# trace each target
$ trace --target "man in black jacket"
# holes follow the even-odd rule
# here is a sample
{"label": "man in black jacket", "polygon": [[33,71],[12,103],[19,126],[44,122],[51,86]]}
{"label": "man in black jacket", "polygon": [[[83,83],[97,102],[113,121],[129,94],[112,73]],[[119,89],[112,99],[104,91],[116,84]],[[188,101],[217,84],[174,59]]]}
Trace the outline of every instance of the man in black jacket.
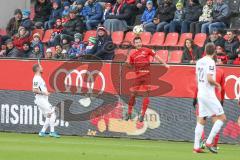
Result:
{"label": "man in black jacket", "polygon": [[230,30],[228,31],[227,32],[227,39],[224,46],[225,47],[225,51],[227,54],[229,58],[229,60],[234,60],[238,57],[238,53],[237,55],[236,51],[240,44],[235,32],[235,31]]}
{"label": "man in black jacket", "polygon": [[98,59],[105,60],[112,60],[114,56],[114,50],[115,48],[112,41],[111,37],[107,35],[107,31],[106,30],[103,26],[99,26],[97,30],[97,38],[96,43],[91,50],[88,51],[87,54],[90,54],[94,56]]}

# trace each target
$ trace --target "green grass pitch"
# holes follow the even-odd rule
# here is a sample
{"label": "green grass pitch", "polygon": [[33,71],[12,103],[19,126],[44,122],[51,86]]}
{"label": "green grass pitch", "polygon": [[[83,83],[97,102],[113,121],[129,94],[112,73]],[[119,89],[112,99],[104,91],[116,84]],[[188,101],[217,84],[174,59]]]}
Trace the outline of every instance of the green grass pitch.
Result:
{"label": "green grass pitch", "polygon": [[1,133],[0,134],[0,160],[240,160],[240,145],[220,145],[220,150],[218,154],[205,153],[203,154],[196,154],[192,153],[193,143],[160,141],[138,140],[129,139],[109,138],[84,137],[70,136],[63,136],[59,139],[56,139],[48,137],[41,138],[37,135],[31,134],[2,133]]}

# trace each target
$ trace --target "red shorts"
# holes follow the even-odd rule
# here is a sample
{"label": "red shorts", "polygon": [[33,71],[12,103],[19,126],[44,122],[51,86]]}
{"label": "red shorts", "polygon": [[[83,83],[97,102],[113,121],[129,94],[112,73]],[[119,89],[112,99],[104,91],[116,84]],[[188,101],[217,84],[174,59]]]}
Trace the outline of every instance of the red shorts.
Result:
{"label": "red shorts", "polygon": [[135,81],[133,85],[130,90],[132,90],[133,92],[142,91],[140,92],[149,91],[151,88],[151,79],[150,72],[148,71],[144,72],[145,71],[141,72],[136,72],[136,76]]}

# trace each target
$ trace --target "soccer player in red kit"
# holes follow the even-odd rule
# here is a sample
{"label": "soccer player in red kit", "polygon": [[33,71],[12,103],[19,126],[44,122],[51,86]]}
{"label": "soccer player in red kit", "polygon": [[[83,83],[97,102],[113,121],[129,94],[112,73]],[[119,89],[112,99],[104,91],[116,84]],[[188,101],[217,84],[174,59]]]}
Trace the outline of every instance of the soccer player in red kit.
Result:
{"label": "soccer player in red kit", "polygon": [[147,109],[150,102],[149,98],[150,82],[151,84],[150,75],[150,69],[151,57],[153,60],[153,57],[159,61],[161,63],[165,65],[165,67],[169,68],[169,66],[159,57],[150,49],[142,46],[142,41],[140,37],[135,37],[133,41],[136,51],[130,54],[129,56],[129,60],[128,64],[129,66],[134,68],[136,76],[135,80],[134,91],[132,91],[130,99],[128,105],[128,112],[127,116],[125,120],[127,120],[131,119],[132,111],[135,104],[137,93],[137,91],[141,88],[145,89],[144,90],[143,101],[141,114],[139,117],[139,122],[143,122],[145,113]]}
{"label": "soccer player in red kit", "polygon": [[[221,103],[223,107],[225,92],[225,78],[224,71],[222,69],[218,68],[216,70],[216,82],[220,84],[221,86],[221,91],[220,93],[216,87],[215,91],[216,95]],[[198,113],[197,98],[198,88],[196,88],[194,96],[193,106],[196,107],[197,105],[196,112],[196,116],[198,116],[199,112]],[[215,137],[213,143],[213,145],[216,149],[217,147],[220,136],[220,133],[218,133]],[[203,131],[201,139],[201,147],[204,148],[203,142],[204,144],[205,135],[204,131]],[[212,121],[215,121],[215,119],[212,119]]]}

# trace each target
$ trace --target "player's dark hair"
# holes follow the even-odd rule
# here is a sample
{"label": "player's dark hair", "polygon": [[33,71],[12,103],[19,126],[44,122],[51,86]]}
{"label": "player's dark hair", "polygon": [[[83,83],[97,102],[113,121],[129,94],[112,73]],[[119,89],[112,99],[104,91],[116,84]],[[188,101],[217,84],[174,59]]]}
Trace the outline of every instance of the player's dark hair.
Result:
{"label": "player's dark hair", "polygon": [[142,41],[141,37],[137,36],[133,39],[134,44],[136,40],[141,40]]}
{"label": "player's dark hair", "polygon": [[207,55],[213,55],[215,52],[215,48],[216,48],[214,44],[212,43],[207,43],[205,47],[205,51]]}
{"label": "player's dark hair", "polygon": [[33,72],[36,73],[37,72],[39,67],[40,67],[39,64],[34,64],[32,68]]}

